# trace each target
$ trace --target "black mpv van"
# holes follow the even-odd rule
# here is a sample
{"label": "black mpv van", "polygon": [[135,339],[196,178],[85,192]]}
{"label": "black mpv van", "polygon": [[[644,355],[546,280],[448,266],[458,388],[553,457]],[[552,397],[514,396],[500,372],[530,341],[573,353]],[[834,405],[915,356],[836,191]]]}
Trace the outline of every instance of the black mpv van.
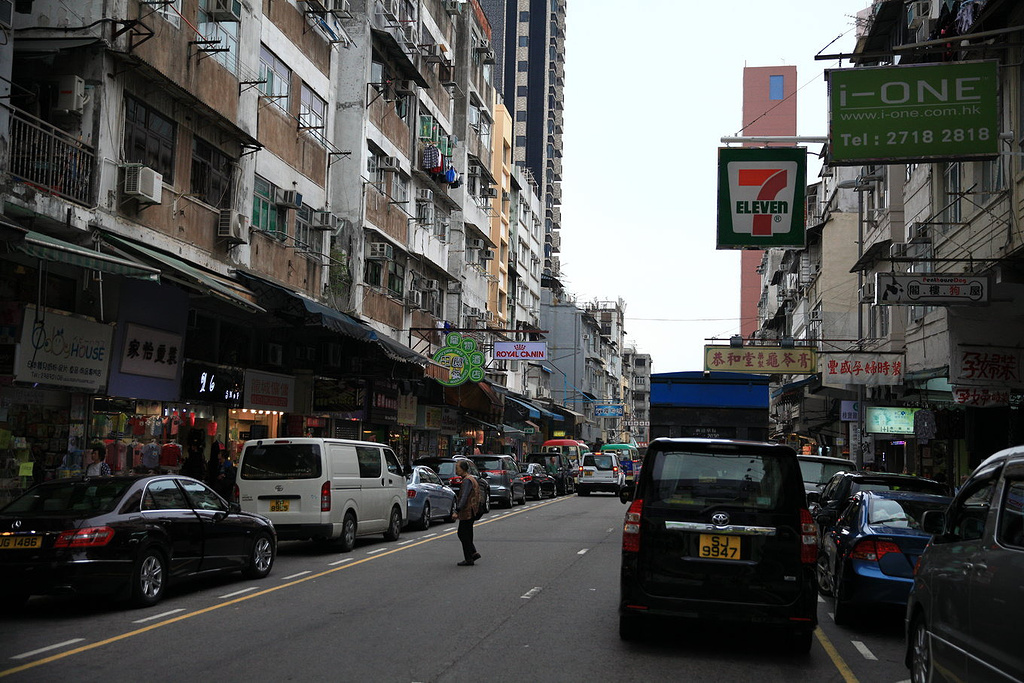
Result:
{"label": "black mpv van", "polygon": [[658,438],[650,444],[624,524],[621,569],[620,638],[634,640],[652,617],[688,618],[698,624],[730,622],[779,627],[785,631],[794,652],[809,652],[817,619],[817,599],[815,579],[816,529],[808,510],[796,451],[781,444],[729,440],[686,438]]}

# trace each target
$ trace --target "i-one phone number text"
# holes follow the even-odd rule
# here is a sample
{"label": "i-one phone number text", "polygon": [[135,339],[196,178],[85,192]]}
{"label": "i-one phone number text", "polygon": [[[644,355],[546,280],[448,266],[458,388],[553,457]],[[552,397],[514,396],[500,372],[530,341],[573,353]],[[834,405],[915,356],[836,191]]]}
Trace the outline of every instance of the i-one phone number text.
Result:
{"label": "i-one phone number text", "polygon": [[948,143],[979,141],[989,141],[992,137],[992,131],[987,128],[955,128],[957,129],[899,131],[892,131],[882,134],[866,134],[858,135],[846,133],[840,134],[839,138],[843,145],[852,147],[886,145],[898,145],[935,142]]}

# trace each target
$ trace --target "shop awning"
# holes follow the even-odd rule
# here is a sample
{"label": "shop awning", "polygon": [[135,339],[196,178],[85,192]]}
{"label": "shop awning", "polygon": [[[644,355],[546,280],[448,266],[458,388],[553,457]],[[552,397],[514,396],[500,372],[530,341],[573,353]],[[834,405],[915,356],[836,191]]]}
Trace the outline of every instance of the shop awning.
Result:
{"label": "shop awning", "polygon": [[178,258],[117,236],[104,233],[103,240],[112,245],[125,249],[159,265],[164,275],[170,279],[178,279],[188,286],[196,287],[203,292],[250,312],[266,312],[263,308],[256,304],[254,293],[239,283],[235,282],[211,272],[203,270]]}
{"label": "shop awning", "polygon": [[520,429],[506,424],[501,426],[502,432],[506,434],[514,434],[525,435],[525,430]]}
{"label": "shop awning", "polygon": [[14,242],[17,249],[30,256],[48,261],[57,262],[112,274],[158,282],[160,281],[160,270],[134,261],[96,251],[34,231],[27,231],[22,239]]}
{"label": "shop awning", "polygon": [[506,398],[527,409],[529,417],[539,419],[541,415],[539,409],[522,400],[516,398],[506,394]]}
{"label": "shop awning", "polygon": [[502,428],[496,425],[474,417],[468,415],[464,415],[463,418],[468,421],[479,424],[484,427],[488,430],[497,432],[501,432]]}
{"label": "shop awning", "polygon": [[552,409],[565,416],[574,418],[577,421],[583,420],[587,417],[584,414],[577,412],[563,406],[559,405],[553,405]]}
{"label": "shop awning", "polygon": [[564,421],[563,417],[540,406],[529,401],[517,398],[506,394],[506,398],[528,409],[530,418],[539,418],[544,417],[556,421]]}
{"label": "shop awning", "polygon": [[812,375],[803,379],[786,384],[771,393],[771,398],[775,399],[781,396],[794,393],[811,383],[817,379],[817,375]]}

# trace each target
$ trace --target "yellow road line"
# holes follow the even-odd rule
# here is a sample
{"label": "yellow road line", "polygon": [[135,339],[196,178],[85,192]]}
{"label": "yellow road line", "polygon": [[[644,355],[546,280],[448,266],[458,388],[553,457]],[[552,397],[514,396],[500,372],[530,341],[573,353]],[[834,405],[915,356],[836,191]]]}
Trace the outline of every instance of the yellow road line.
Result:
{"label": "yellow road line", "polygon": [[[8,669],[0,671],[1,678],[107,645],[204,614],[262,596],[340,571],[349,569],[358,565],[451,536],[458,532],[450,531],[446,533],[345,564],[325,571],[300,578],[290,582],[192,612],[181,615],[106,639]],[[508,518],[539,507],[566,500],[569,498],[558,498],[514,512],[476,523],[481,525]]]}
{"label": "yellow road line", "polygon": [[837,669],[847,683],[858,683],[858,680],[850,668],[840,655],[831,642],[820,627],[817,627],[814,633]]}

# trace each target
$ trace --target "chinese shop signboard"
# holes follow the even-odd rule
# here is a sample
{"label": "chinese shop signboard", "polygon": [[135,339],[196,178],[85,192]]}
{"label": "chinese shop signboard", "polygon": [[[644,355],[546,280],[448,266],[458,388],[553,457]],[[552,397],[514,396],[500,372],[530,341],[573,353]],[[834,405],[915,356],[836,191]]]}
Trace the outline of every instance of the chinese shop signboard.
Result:
{"label": "chinese shop signboard", "polygon": [[758,248],[793,246],[804,246],[806,165],[806,150],[802,148],[719,148],[718,210],[717,249]]}
{"label": "chinese shop signboard", "polygon": [[997,62],[992,61],[838,69],[828,71],[830,123],[828,164],[833,165],[862,165],[868,162],[886,163],[948,159],[993,158],[998,155],[999,122]]}
{"label": "chinese shop signboard", "polygon": [[966,386],[953,385],[952,390],[952,397],[955,404],[973,407],[1005,407],[1010,405],[1010,390],[1005,388]]}
{"label": "chinese shop signboard", "polygon": [[875,274],[875,305],[942,305],[984,303],[989,302],[990,283],[988,277],[967,273],[955,274],[945,273],[904,275],[880,272]]}
{"label": "chinese shop signboard", "polygon": [[83,390],[98,390],[104,387],[108,377],[113,331],[111,326],[50,311],[37,311],[36,306],[26,305],[21,338],[15,365],[15,379],[20,382],[67,387]]}
{"label": "chinese shop signboard", "polygon": [[704,350],[705,358],[704,369],[708,371],[724,371],[771,374],[815,374],[817,370],[817,351],[811,347],[797,347],[793,348],[777,346],[736,347],[717,345],[705,345]]}
{"label": "chinese shop signboard", "polygon": [[1024,388],[1021,371],[1024,364],[1024,350],[1018,348],[998,347],[960,346],[953,349],[950,359],[950,383],[956,385],[984,386],[994,388],[1003,387]]}
{"label": "chinese shop signboard", "polygon": [[166,379],[176,379],[181,361],[181,352],[183,341],[182,335],[128,322],[125,327],[126,332],[121,356],[120,371],[124,373]]}
{"label": "chinese shop signboard", "polygon": [[594,417],[622,417],[624,414],[624,404],[594,404]]}
{"label": "chinese shop signboard", "polygon": [[244,378],[244,384],[243,407],[252,410],[257,409],[287,412],[294,412],[295,380],[292,376],[269,373],[252,370],[246,370]]}
{"label": "chinese shop signboard", "polygon": [[485,377],[483,368],[485,360],[483,354],[477,350],[477,341],[470,337],[464,337],[456,332],[450,332],[445,337],[445,345],[436,352],[432,358],[435,362],[449,371],[449,375],[447,379],[436,378],[438,382],[446,386],[459,386],[467,381],[480,382]]}
{"label": "chinese shop signboard", "polygon": [[841,387],[845,385],[855,385],[876,386],[901,384],[904,376],[904,355],[883,353],[823,353],[822,358],[821,381],[824,386]]}

